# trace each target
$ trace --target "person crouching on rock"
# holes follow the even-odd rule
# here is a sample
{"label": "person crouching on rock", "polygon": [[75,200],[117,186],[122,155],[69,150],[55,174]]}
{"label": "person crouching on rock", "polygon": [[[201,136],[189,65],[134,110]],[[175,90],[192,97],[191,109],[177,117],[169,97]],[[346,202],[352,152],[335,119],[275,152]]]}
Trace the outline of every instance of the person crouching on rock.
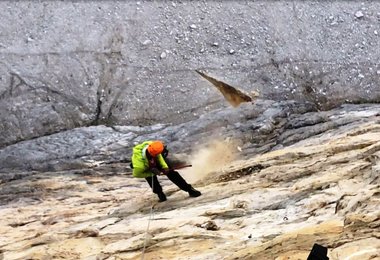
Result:
{"label": "person crouching on rock", "polygon": [[197,197],[201,195],[200,191],[196,190],[189,184],[186,181],[178,172],[173,169],[170,169],[162,154],[165,148],[163,142],[159,141],[146,141],[133,147],[132,162],[131,166],[133,169],[132,176],[139,178],[145,178],[149,184],[153,191],[158,197],[161,202],[167,200],[165,195],[159,182],[157,176],[162,174],[165,175],[175,184],[182,190],[188,192],[190,197]]}

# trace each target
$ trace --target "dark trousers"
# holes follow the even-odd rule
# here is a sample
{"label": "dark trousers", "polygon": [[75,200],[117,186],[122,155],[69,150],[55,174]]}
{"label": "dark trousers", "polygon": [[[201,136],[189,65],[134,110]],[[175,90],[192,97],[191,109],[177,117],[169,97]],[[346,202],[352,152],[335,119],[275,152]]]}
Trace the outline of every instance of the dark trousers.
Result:
{"label": "dark trousers", "polygon": [[[171,170],[166,176],[168,177],[170,181],[171,181],[175,184],[182,190],[186,191],[187,192],[191,190],[191,185],[186,182],[186,181],[177,171]],[[154,193],[160,193],[162,192],[162,188],[160,184],[156,175],[153,175],[155,176],[145,178],[147,182],[148,182]]]}

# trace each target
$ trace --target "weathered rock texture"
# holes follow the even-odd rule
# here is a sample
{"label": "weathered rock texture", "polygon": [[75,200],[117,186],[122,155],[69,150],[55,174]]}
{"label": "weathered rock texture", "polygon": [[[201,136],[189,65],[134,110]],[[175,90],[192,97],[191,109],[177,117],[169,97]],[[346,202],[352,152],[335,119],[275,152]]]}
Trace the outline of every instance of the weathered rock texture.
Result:
{"label": "weathered rock texture", "polygon": [[[328,247],[330,259],[380,259],[380,205],[379,173],[380,129],[379,104],[346,104],[380,101],[379,63],[380,1],[332,1],[170,1],[0,1],[0,259],[142,259],[256,259],[305,259],[315,242]],[[180,172],[204,194],[197,198],[190,198],[166,179],[160,177],[168,198],[168,202],[158,203],[145,181],[132,178],[129,166],[130,151],[134,144],[147,139],[163,139],[180,159],[192,163],[193,167]],[[200,70],[247,93],[257,89],[261,96],[253,103],[246,103],[231,109],[217,90],[194,71]]]}
{"label": "weathered rock texture", "polygon": [[46,1],[37,3],[32,1],[0,1],[0,147],[20,141],[77,127],[100,124],[113,125],[131,125],[176,122],[185,122],[211,110],[225,105],[225,101],[217,91],[195,73],[194,69],[200,69],[221,80],[247,91],[259,90],[263,98],[277,100],[293,99],[312,102],[320,109],[326,109],[343,102],[379,101],[380,15],[380,3],[376,1],[318,1],[136,1]]}
{"label": "weathered rock texture", "polygon": [[[169,145],[169,149],[175,153],[190,153],[200,145],[204,144],[207,140],[215,138],[229,138],[239,140],[242,144],[243,153],[250,155],[261,152],[268,151],[277,145],[287,145],[303,139],[309,135],[296,130],[305,125],[322,123],[323,129],[315,128],[317,132],[333,128],[340,124],[345,124],[346,120],[339,120],[333,123],[329,118],[329,112],[309,114],[306,121],[302,119],[291,119],[297,115],[314,111],[313,104],[290,101],[279,103],[269,100],[259,100],[254,104],[245,104],[236,109],[231,108],[225,109],[219,109],[202,116],[198,119],[177,125],[161,124],[146,127],[126,126],[116,126],[112,127],[100,126],[84,127],[14,144],[0,150],[0,172],[17,170],[40,171],[86,168],[100,164],[108,164],[114,162],[129,161],[133,145],[146,139],[162,139]],[[283,136],[280,135],[288,128],[297,128]],[[347,120],[352,121],[359,120],[357,115]]]}
{"label": "weathered rock texture", "polygon": [[[243,106],[238,111],[227,109],[177,127],[158,125],[146,128],[118,127],[114,129],[100,126],[78,129],[17,144],[2,150],[2,156],[13,154],[14,167],[21,170],[11,172],[3,168],[0,199],[0,254],[3,259],[140,259],[143,253],[145,259],[305,259],[315,242],[328,247],[329,259],[378,259],[380,250],[380,186],[379,178],[380,124],[379,105],[351,105],[325,112],[312,112],[307,105],[294,102],[276,103],[272,101],[261,101],[256,104]],[[181,173],[204,193],[201,197],[191,198],[163,177],[159,177],[169,200],[159,204],[145,181],[132,178],[126,157],[121,157],[123,149],[141,138],[163,136],[173,142],[173,150],[184,151],[197,140],[205,145],[208,139],[231,136],[224,144],[222,153],[206,158],[208,165],[214,166],[215,171],[209,172],[203,167],[200,172],[190,169]],[[39,161],[43,171],[24,171],[17,156],[24,156],[21,151],[25,151],[25,164],[36,168]],[[228,161],[223,155],[230,153],[233,148],[235,155],[233,162],[218,168],[217,158]],[[77,169],[64,160],[63,156],[71,156],[68,146],[78,158]],[[46,165],[51,164],[55,155],[57,171],[47,171]],[[227,116],[224,123],[217,116],[222,114]],[[86,167],[83,161],[92,157],[92,164],[88,161]],[[236,144],[231,140],[239,138],[242,143]],[[215,144],[207,149],[211,151],[219,146]],[[58,149],[61,158],[55,154]],[[198,161],[192,161],[195,167]],[[63,170],[66,166],[72,170]]]}

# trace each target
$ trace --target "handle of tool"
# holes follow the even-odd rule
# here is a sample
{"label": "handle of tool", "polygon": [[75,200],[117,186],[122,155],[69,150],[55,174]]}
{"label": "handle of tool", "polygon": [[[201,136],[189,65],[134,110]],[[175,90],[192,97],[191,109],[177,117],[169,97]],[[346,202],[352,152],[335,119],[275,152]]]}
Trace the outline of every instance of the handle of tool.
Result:
{"label": "handle of tool", "polygon": [[192,166],[191,164],[186,164],[188,165],[182,165],[171,168],[174,170],[177,170],[189,167],[193,167]]}

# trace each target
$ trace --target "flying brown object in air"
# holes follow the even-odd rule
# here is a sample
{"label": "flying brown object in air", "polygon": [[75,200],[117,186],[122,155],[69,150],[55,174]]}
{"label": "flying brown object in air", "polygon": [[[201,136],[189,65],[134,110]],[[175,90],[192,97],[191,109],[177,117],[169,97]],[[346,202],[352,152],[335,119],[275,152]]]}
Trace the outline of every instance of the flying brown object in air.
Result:
{"label": "flying brown object in air", "polygon": [[251,102],[258,97],[258,93],[254,91],[251,92],[251,96],[244,93],[238,89],[229,85],[228,84],[211,77],[197,70],[195,70],[195,71],[214,85],[223,95],[226,100],[234,107],[238,107],[241,103],[246,102]]}

